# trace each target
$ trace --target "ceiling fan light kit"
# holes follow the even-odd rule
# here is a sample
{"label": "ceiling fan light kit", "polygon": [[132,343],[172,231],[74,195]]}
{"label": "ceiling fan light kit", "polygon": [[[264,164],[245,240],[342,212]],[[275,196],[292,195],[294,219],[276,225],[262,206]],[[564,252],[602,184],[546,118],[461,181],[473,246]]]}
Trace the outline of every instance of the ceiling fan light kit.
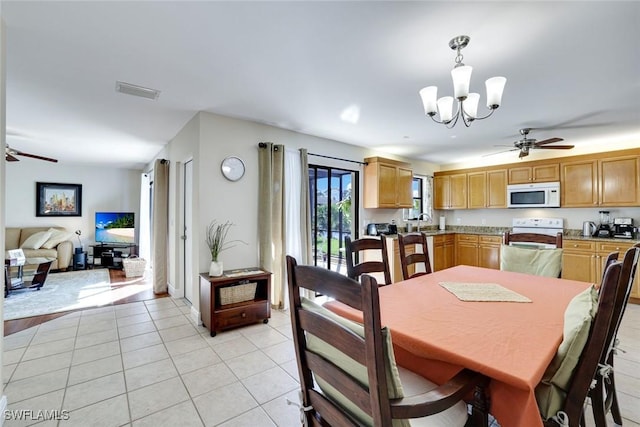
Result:
{"label": "ceiling fan light kit", "polygon": [[[450,49],[458,51],[455,60],[456,64],[451,72],[455,97],[447,96],[437,99],[437,86],[428,86],[419,91],[426,115],[436,122],[445,125],[449,128],[453,128],[460,118],[467,127],[475,120],[487,119],[501,104],[501,99],[506,81],[505,77],[493,77],[486,80],[485,84],[487,96],[487,106],[489,113],[482,117],[478,117],[477,112],[480,95],[476,93],[470,93],[469,90],[472,67],[465,65],[462,61],[463,57],[461,53],[462,49],[467,46],[470,40],[469,36],[462,35],[454,38],[449,42]],[[457,101],[457,109],[455,113],[453,111],[454,97]],[[439,120],[434,117],[439,114]]]}

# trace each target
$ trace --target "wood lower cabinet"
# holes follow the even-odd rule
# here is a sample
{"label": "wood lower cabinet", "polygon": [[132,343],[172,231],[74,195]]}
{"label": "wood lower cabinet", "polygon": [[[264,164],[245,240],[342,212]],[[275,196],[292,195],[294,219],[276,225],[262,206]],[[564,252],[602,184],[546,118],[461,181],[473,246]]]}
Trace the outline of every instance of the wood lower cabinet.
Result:
{"label": "wood lower cabinet", "polygon": [[468,234],[456,234],[455,238],[456,248],[455,246],[456,261],[456,265],[478,266],[478,235]]}
{"label": "wood lower cabinet", "polygon": [[[200,306],[201,316],[204,326],[208,328],[212,337],[222,330],[254,323],[261,321],[266,324],[270,316],[270,305],[269,300],[271,281],[271,273],[254,268],[231,270],[225,271],[222,277],[211,277],[206,273],[200,274]],[[243,301],[229,302],[228,298],[238,291],[230,288],[245,285],[255,283],[255,292],[252,297]]]}
{"label": "wood lower cabinet", "polygon": [[[618,252],[619,256],[618,260],[622,261],[627,250],[632,247],[634,243],[622,241],[619,242],[613,241],[579,240],[564,240],[563,245],[562,272],[562,278],[567,279],[595,283],[601,283],[602,276],[604,271],[604,263],[610,252]],[[640,275],[636,274],[631,293],[632,298],[640,299]]]}
{"label": "wood lower cabinet", "polygon": [[435,235],[433,238],[433,271],[437,271],[452,267],[455,265],[455,234],[446,234],[444,235]]}
{"label": "wood lower cabinet", "polygon": [[563,243],[562,268],[561,278],[586,282],[595,282],[600,283],[599,279],[596,280],[596,241],[570,240],[565,239]]}
{"label": "wood lower cabinet", "polygon": [[502,236],[495,236],[479,235],[479,242],[478,265],[480,267],[496,269],[500,269],[500,249],[502,241]]}
{"label": "wood lower cabinet", "polygon": [[487,268],[500,269],[500,254],[501,236],[466,234],[456,234],[456,265],[462,265],[477,266]]}

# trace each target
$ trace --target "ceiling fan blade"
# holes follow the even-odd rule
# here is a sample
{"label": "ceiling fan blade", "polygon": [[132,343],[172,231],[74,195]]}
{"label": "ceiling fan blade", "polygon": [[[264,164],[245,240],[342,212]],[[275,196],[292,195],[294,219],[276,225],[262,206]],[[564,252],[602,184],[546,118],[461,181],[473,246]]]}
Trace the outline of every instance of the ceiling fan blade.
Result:
{"label": "ceiling fan blade", "polygon": [[555,138],[550,138],[545,140],[539,141],[534,143],[535,146],[539,146],[556,142],[564,141],[563,140],[562,138],[553,137]]}
{"label": "ceiling fan blade", "polygon": [[15,151],[15,154],[40,160],[42,160],[57,163],[58,161],[57,159],[36,155],[19,151]]}
{"label": "ceiling fan blade", "polygon": [[10,162],[14,162],[19,161],[19,159],[8,153],[6,153],[5,156],[5,160]]}
{"label": "ceiling fan blade", "polygon": [[570,149],[574,148],[574,145],[557,145],[553,146],[540,146],[536,148],[543,149]]}

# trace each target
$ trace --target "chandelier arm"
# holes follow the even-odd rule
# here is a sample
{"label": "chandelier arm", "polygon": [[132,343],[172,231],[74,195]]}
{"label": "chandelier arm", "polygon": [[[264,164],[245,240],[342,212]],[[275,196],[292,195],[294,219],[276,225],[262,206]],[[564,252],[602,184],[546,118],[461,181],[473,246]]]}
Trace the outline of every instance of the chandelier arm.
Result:
{"label": "chandelier arm", "polygon": [[439,124],[447,124],[444,121],[438,120],[435,118],[435,113],[433,114],[429,114],[428,116],[435,122]]}
{"label": "chandelier arm", "polygon": [[487,118],[491,116],[497,108],[497,107],[495,108],[490,108],[490,110],[488,114],[482,117],[476,117],[475,120],[482,120]]}

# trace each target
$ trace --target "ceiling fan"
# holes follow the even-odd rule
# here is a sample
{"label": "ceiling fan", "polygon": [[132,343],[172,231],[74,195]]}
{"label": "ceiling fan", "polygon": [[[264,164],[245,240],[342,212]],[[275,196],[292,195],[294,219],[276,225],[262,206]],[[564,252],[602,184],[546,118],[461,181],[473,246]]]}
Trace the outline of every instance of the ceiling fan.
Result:
{"label": "ceiling fan", "polygon": [[574,148],[574,145],[547,145],[557,142],[563,141],[563,139],[556,137],[538,141],[532,138],[528,138],[528,135],[532,128],[521,128],[519,131],[523,138],[514,142],[513,144],[515,148],[505,151],[514,151],[519,150],[519,159],[528,156],[530,149],[570,149]]}
{"label": "ceiling fan", "polygon": [[5,160],[11,162],[15,162],[20,160],[16,156],[22,156],[52,162],[58,162],[58,160],[51,158],[37,155],[20,151],[12,148],[6,145],[5,152]]}

